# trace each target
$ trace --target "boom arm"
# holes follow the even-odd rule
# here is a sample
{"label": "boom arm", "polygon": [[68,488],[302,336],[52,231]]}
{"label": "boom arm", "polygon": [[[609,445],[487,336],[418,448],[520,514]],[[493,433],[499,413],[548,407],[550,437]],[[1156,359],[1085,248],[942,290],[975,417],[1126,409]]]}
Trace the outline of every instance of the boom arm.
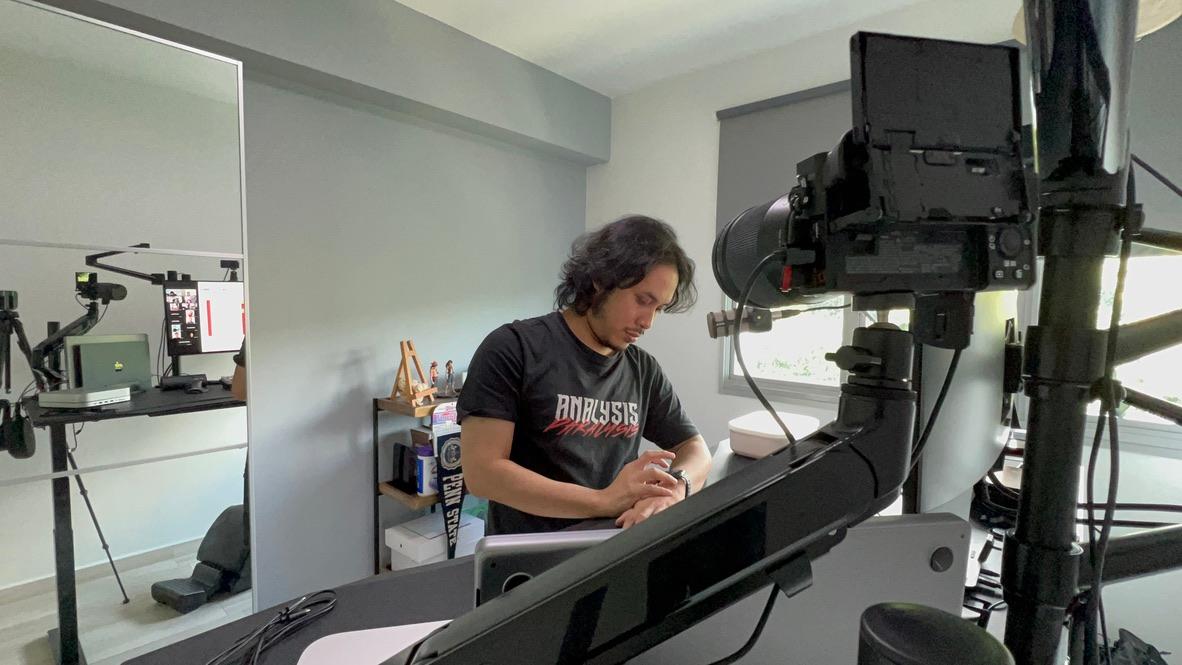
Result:
{"label": "boom arm", "polygon": [[894,501],[908,472],[916,396],[911,388],[912,336],[886,323],[856,330],[852,341],[857,362],[842,389],[837,419],[791,446],[748,467],[646,521],[565,562],[516,589],[477,608],[385,662],[389,665],[438,665],[564,662],[621,663],[775,581],[788,592],[808,587],[810,563],[844,539],[845,531]]}

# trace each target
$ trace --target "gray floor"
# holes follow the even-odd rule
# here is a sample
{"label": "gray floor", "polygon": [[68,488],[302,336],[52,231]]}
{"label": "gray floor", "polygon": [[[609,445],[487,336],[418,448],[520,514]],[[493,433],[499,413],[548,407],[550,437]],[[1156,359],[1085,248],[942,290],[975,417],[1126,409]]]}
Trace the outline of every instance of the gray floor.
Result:
{"label": "gray floor", "polygon": [[[250,614],[251,610],[251,593],[246,592],[214,602],[186,615],[180,615],[168,607],[156,603],[150,596],[150,587],[153,582],[189,575],[196,561],[194,544],[179,546],[166,553],[162,559],[132,567],[120,566],[120,572],[131,603],[124,605],[110,568],[100,568],[80,574],[78,585],[79,614],[83,651],[90,665],[117,665],[127,659]],[[51,584],[44,588],[0,592],[0,665],[53,665],[45,634],[57,624],[55,595]]]}

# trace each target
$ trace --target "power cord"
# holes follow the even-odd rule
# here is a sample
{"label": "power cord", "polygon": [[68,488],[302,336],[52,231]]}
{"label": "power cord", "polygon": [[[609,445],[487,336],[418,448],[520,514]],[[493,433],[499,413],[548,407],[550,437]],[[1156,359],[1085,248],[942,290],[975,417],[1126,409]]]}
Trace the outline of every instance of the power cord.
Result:
{"label": "power cord", "polygon": [[773,584],[771,593],[766,603],[756,627],[747,641],[739,650],[724,658],[713,662],[709,665],[731,665],[748,654],[757,642],[768,621],[776,600],[780,593],[780,588],[778,584]]}
{"label": "power cord", "polygon": [[1177,185],[1164,175],[1143,160],[1137,154],[1131,154],[1131,160],[1137,165],[1163,184],[1179,197],[1182,197],[1182,188]]}
{"label": "power cord", "polygon": [[953,380],[963,350],[957,348],[954,352],[941,388],[923,431],[912,451],[912,459],[909,472],[913,472],[917,465],[939,415]]}
{"label": "power cord", "polygon": [[[770,413],[775,421],[783,431],[790,445],[796,444],[796,439],[754,381],[747,369],[741,352],[740,330],[741,326],[736,325],[732,333],[735,355],[746,382],[764,408]],[[761,272],[768,264],[777,259],[785,257],[785,251],[781,249],[765,256],[751,273],[746,283],[737,306],[737,311],[741,314],[745,311],[750,294]]]}
{"label": "power cord", "polygon": [[[994,472],[989,472],[984,479],[975,485],[972,506],[972,518],[984,526],[1007,529],[1012,527],[1016,520],[1020,495],[1019,491],[1004,485]],[[1147,503],[1130,503],[1116,502],[1115,511],[1163,513],[1182,514],[1182,505]],[[1176,525],[1180,522],[1121,519],[1113,519],[1113,526],[1145,529]],[[1078,511],[1107,507],[1107,503],[1090,504],[1082,501],[1077,506]],[[1085,515],[1076,519],[1077,524],[1089,524],[1089,518]]]}
{"label": "power cord", "polygon": [[167,333],[167,317],[163,317],[161,327],[156,360],[156,369],[157,375],[161,380],[165,376],[162,374],[164,353],[165,337]]}
{"label": "power cord", "polygon": [[[796,439],[759,388],[747,369],[741,351],[740,326],[736,325],[732,334],[735,355],[746,382],[761,404],[771,415],[783,431],[790,445],[795,445]],[[773,584],[771,593],[758,622],[750,638],[739,650],[728,656],[710,665],[730,665],[745,656],[754,646],[762,634],[780,591],[779,585]],[[785,252],[781,249],[764,257],[750,274],[737,305],[737,310],[740,316],[745,311],[750,294],[761,272],[769,263],[784,256]],[[844,305],[840,307],[819,307],[811,309],[842,309]]]}
{"label": "power cord", "polygon": [[324,590],[302,597],[287,607],[265,624],[237,641],[229,648],[207,661],[204,665],[229,665],[233,663],[244,665],[257,665],[263,653],[292,633],[301,629],[334,609],[337,601],[336,594],[333,590]]}
{"label": "power cord", "polygon": [[[1094,578],[1092,592],[1095,602],[1088,610],[1093,613],[1099,612],[1104,660],[1110,662],[1110,644],[1102,598],[1103,568],[1108,544],[1115,518],[1117,490],[1119,481],[1119,442],[1116,409],[1118,399],[1114,382],[1115,359],[1128,263],[1132,245],[1132,233],[1126,227],[1122,239],[1117,279],[1108,334],[1104,377],[1102,381],[1101,411],[1089,458],[1087,498],[1089,544]],[[1094,488],[1096,467],[1105,419],[1108,425],[1110,461],[1108,490],[1105,511],[1098,540],[1095,535]]]}

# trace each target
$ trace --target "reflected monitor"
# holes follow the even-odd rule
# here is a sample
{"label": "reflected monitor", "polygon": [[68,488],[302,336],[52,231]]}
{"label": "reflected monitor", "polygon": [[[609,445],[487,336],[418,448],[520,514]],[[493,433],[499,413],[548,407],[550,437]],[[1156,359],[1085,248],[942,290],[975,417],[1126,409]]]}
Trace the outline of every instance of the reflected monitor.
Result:
{"label": "reflected monitor", "polygon": [[239,351],[245,336],[246,321],[243,283],[214,281],[177,281],[163,283],[164,316],[164,334],[167,341],[168,354],[174,356]]}

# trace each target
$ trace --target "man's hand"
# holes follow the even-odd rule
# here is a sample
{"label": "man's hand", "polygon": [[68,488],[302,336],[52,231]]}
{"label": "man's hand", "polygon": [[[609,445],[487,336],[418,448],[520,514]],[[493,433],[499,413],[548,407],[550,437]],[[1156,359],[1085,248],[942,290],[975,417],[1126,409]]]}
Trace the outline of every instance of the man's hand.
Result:
{"label": "man's hand", "polygon": [[670,451],[646,451],[635,460],[627,464],[608,487],[599,491],[603,504],[603,513],[609,516],[618,516],[631,509],[640,500],[650,498],[675,498],[683,491],[681,482],[661,469],[648,466],[652,463],[667,468],[676,455]]}
{"label": "man's hand", "polygon": [[641,499],[630,509],[624,512],[616,521],[616,527],[628,528],[639,523],[681,501],[683,495],[677,495],[672,497],[656,497]]}

